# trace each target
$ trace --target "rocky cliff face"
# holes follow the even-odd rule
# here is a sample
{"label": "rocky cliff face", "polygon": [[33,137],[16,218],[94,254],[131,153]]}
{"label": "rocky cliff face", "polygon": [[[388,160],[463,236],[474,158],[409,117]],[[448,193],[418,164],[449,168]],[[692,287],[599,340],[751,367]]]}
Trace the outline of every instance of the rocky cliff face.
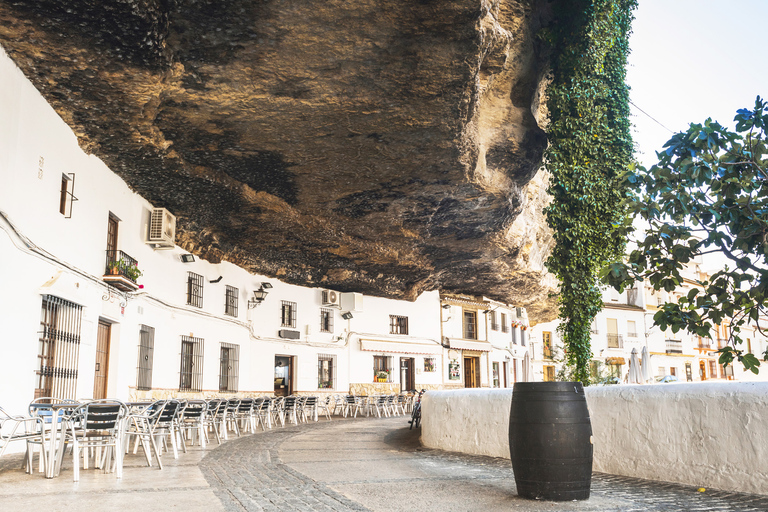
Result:
{"label": "rocky cliff face", "polygon": [[372,0],[316,2],[304,0],[17,0],[0,2],[0,44],[76,133],[84,150],[98,155],[136,191],[179,217],[178,245],[211,261],[227,260],[256,272],[292,282],[408,299],[427,289],[485,295],[528,307],[533,318],[551,318],[553,307],[547,296],[554,284],[541,265],[552,243],[541,214],[547,177],[540,170],[546,139],[539,110],[547,61],[537,48],[536,32],[550,20],[546,0]]}

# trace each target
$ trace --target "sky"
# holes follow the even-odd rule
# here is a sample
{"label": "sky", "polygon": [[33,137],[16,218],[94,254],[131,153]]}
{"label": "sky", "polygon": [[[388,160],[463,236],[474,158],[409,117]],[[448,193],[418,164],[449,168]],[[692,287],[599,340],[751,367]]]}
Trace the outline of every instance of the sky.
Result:
{"label": "sky", "polygon": [[732,128],[737,109],[754,107],[755,96],[768,97],[768,67],[766,63],[765,24],[768,19],[768,0],[638,0],[630,43],[627,80],[631,88],[630,99],[638,107],[670,130],[665,129],[633,106],[630,111],[637,158],[645,167],[656,163],[655,152],[660,150],[674,132],[686,130],[690,123],[701,123],[709,117]]}

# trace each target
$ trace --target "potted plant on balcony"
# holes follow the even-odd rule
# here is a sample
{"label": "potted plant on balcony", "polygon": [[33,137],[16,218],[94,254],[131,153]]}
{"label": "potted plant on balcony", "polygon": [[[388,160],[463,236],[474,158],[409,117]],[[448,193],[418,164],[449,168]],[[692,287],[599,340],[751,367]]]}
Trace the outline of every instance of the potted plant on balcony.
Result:
{"label": "potted plant on balcony", "polygon": [[135,282],[142,274],[136,265],[131,265],[122,267],[123,273],[128,279]]}
{"label": "potted plant on balcony", "polygon": [[377,374],[377,382],[386,382],[388,381],[388,377],[389,375],[387,371],[378,371]]}

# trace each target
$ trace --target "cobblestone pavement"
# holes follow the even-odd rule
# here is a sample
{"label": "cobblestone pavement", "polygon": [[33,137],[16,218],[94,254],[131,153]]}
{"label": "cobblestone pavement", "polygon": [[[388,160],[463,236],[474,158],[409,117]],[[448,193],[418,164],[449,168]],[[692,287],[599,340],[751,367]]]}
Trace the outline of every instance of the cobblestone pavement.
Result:
{"label": "cobblestone pavement", "polygon": [[28,475],[19,469],[21,458],[19,454],[0,457],[0,510],[13,512],[43,509],[52,511],[115,510],[181,510],[185,512],[252,511],[489,511],[506,510],[537,511],[700,511],[768,511],[768,496],[713,491],[700,492],[694,487],[594,473],[590,500],[575,502],[546,502],[521,499],[517,496],[509,460],[424,449],[420,446],[417,431],[408,431],[406,417],[383,419],[335,420],[268,431],[238,438],[204,450],[194,446],[175,460],[168,453],[163,457],[165,469],[147,468],[142,455],[129,455],[122,480],[96,470],[82,470],[80,483],[72,482],[71,462],[65,464],[60,477],[49,481],[38,474]]}
{"label": "cobblestone pavement", "polygon": [[711,491],[699,492],[695,487],[594,473],[590,500],[560,503],[524,500],[516,496],[510,462],[506,460],[423,449],[418,442],[417,431],[408,431],[406,421],[401,417],[381,420],[335,422],[283,429],[234,441],[210,453],[201,463],[202,472],[228,511],[270,511],[296,510],[317,511],[405,510],[442,511],[500,510],[617,511],[768,511],[768,496]]}

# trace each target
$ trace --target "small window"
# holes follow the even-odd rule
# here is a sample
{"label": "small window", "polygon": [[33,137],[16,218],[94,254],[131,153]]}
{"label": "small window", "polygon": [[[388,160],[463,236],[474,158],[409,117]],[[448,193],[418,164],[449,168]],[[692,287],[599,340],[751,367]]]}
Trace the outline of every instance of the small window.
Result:
{"label": "small window", "polygon": [[334,360],[335,356],[327,354],[318,354],[318,389],[336,389],[336,376]]}
{"label": "small window", "polygon": [[507,320],[507,316],[505,312],[500,314],[501,320],[501,329],[502,333],[506,333],[509,332],[509,328]]}
{"label": "small window", "polygon": [[473,311],[463,310],[464,330],[464,339],[477,339],[477,312]]}
{"label": "small window", "polygon": [[140,335],[139,356],[137,368],[137,390],[152,390],[152,384],[153,351],[154,345],[154,328],[142,325],[140,327]]}
{"label": "small window", "polygon": [[555,381],[555,367],[553,366],[545,365],[543,368],[544,372],[543,373],[543,381],[548,382],[549,382]]}
{"label": "small window", "polygon": [[295,302],[283,301],[281,303],[281,326],[295,328],[297,324],[297,305]]}
{"label": "small window", "polygon": [[187,304],[202,308],[203,306],[203,276],[192,272],[188,272],[187,287]]}
{"label": "small window", "polygon": [[631,338],[636,338],[637,336],[636,322],[628,319],[627,324],[627,336]]}
{"label": "small window", "polygon": [[73,202],[79,200],[73,195],[74,187],[74,173],[67,174],[62,174],[59,211],[66,218],[71,218],[72,212]]}
{"label": "small window", "polygon": [[499,366],[499,362],[492,362],[492,371],[493,387],[495,388],[499,388],[500,386]]}
{"label": "small window", "polygon": [[435,358],[424,358],[424,371],[427,372],[435,372],[436,370],[436,362]]}
{"label": "small window", "polygon": [[497,319],[497,312],[495,311],[490,311],[489,313],[491,330],[498,331],[499,329],[499,325]]}
{"label": "small window", "polygon": [[408,317],[402,316],[390,315],[390,334],[401,334],[408,335]]}
{"label": "small window", "polygon": [[520,334],[520,341],[521,346],[526,346],[526,332],[524,328],[522,328]]}
{"label": "small window", "polygon": [[542,332],[543,348],[543,357],[546,359],[552,359],[552,337],[551,332]]}
{"label": "small window", "polygon": [[392,358],[388,356],[373,356],[374,362],[373,368],[374,376],[374,382],[391,382],[392,370]]}
{"label": "small window", "polygon": [[203,350],[203,339],[185,336],[182,336],[180,378],[180,391],[202,391]]}
{"label": "small window", "polygon": [[230,316],[237,317],[238,315],[238,305],[239,289],[228,285],[227,284],[225,294],[225,314]]}
{"label": "small window", "polygon": [[323,308],[320,311],[320,331],[323,332],[332,333],[334,328],[333,323],[333,312],[331,309]]}
{"label": "small window", "polygon": [[238,392],[239,355],[239,345],[225,343],[221,343],[220,356],[219,391],[226,392]]}
{"label": "small window", "polygon": [[515,326],[514,325],[511,329],[511,337],[513,345],[518,343],[517,338],[517,327]]}

